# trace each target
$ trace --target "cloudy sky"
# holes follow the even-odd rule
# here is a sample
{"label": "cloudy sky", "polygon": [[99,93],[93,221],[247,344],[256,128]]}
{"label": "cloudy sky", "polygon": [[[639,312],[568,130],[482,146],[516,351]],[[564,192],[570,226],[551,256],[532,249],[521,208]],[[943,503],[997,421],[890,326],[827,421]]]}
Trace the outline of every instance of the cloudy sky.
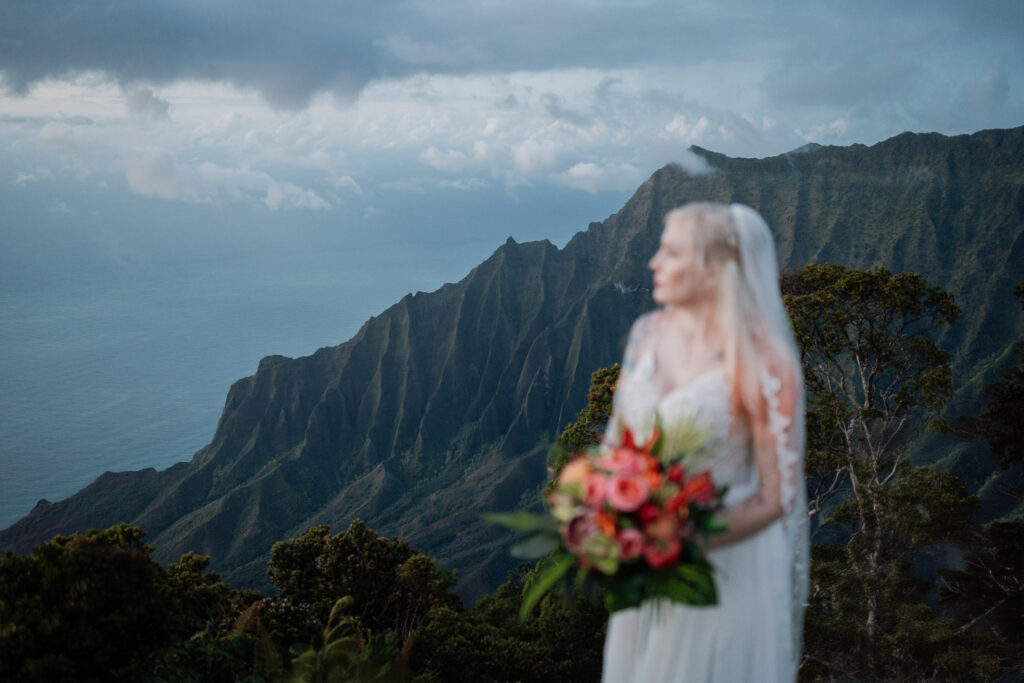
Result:
{"label": "cloudy sky", "polygon": [[350,240],[448,234],[453,241],[477,239],[487,252],[507,236],[560,240],[613,212],[656,168],[673,161],[699,172],[701,163],[687,151],[692,144],[735,156],[761,157],[781,153],[808,143],[869,145],[906,130],[955,134],[1024,124],[1024,13],[1019,0],[685,2],[680,0],[305,0],[289,3],[265,0],[5,0],[0,7],[0,201],[6,203],[0,267],[39,271],[62,229],[74,222],[77,239],[116,264],[154,258],[152,243],[175,249],[212,229],[237,242],[239,231],[346,230]]}

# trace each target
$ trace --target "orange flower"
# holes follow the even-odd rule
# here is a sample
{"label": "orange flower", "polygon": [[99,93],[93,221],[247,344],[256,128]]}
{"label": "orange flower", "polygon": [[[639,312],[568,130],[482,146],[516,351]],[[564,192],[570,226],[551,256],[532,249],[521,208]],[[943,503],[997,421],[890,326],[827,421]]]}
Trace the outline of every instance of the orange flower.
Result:
{"label": "orange flower", "polygon": [[666,513],[661,515],[655,520],[645,526],[644,531],[650,537],[658,540],[667,543],[677,538],[680,526],[679,520],[674,514]]}
{"label": "orange flower", "polygon": [[577,457],[565,465],[559,477],[560,484],[583,483],[592,471],[592,468],[585,458],[581,457]]}
{"label": "orange flower", "polygon": [[652,491],[660,490],[662,484],[662,480],[659,461],[655,456],[645,453],[643,456],[645,464],[645,470],[644,475]]}
{"label": "orange flower", "polygon": [[606,512],[602,511],[598,511],[594,516],[594,520],[599,530],[604,534],[611,537],[616,537],[616,525],[615,518]]}
{"label": "orange flower", "polygon": [[666,502],[664,508],[667,513],[677,513],[680,518],[684,519],[688,517],[689,512],[687,491],[683,490],[678,493]]}

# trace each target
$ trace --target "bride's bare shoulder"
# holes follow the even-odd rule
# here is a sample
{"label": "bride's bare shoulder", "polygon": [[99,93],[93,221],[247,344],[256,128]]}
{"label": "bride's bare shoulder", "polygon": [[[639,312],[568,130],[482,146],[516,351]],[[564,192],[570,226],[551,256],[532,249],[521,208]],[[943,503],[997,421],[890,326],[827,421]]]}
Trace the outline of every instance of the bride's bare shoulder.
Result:
{"label": "bride's bare shoulder", "polygon": [[659,308],[642,314],[635,319],[630,329],[629,336],[629,344],[635,347],[643,343],[657,327],[661,312]]}

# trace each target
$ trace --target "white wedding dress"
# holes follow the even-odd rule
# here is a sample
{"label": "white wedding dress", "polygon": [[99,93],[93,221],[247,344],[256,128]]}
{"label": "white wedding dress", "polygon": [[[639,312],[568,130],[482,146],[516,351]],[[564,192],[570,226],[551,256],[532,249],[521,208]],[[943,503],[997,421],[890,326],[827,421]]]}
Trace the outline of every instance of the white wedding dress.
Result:
{"label": "white wedding dress", "polygon": [[[778,449],[779,468],[784,470],[783,499],[789,514],[746,540],[709,552],[720,604],[710,607],[690,607],[667,601],[648,602],[637,608],[616,612],[610,617],[604,650],[603,681],[607,683],[746,682],[790,682],[796,680],[806,585],[806,513],[795,507],[803,504],[802,478],[791,473],[800,467],[802,444],[792,447],[787,442],[788,419],[779,412],[776,397],[780,382],[765,373],[760,379]],[[653,430],[656,413],[665,431],[686,418],[696,418],[710,436],[711,457],[705,462],[717,486],[729,486],[724,502],[728,508],[758,492],[759,480],[752,454],[749,430],[735,427],[730,434],[731,413],[729,393],[724,367],[711,367],[688,384],[659,397],[654,355],[649,352],[631,360],[627,351],[630,372],[616,390],[615,406],[606,441],[616,443],[624,426],[630,428],[640,444]]]}

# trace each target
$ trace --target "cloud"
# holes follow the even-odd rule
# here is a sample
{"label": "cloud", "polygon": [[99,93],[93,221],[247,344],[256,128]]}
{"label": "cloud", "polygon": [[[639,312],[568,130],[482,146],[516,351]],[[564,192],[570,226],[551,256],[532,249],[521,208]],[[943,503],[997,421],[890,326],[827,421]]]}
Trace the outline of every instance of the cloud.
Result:
{"label": "cloud", "polygon": [[126,100],[126,106],[130,115],[134,118],[151,121],[158,121],[167,119],[170,106],[168,101],[157,96],[148,88],[141,88],[129,94]]}
{"label": "cloud", "polygon": [[[420,154],[420,160],[435,169],[449,173],[455,173],[488,167],[492,168],[507,162],[508,153],[502,146],[481,140],[475,140],[467,151],[463,151],[456,149],[448,149],[442,150],[435,146],[430,146]],[[497,129],[497,125],[492,118],[485,127],[484,132],[493,134]],[[525,158],[531,154],[530,150],[521,151]]]}
{"label": "cloud", "polygon": [[[566,122],[574,126],[581,127],[591,126],[592,120],[589,116],[574,110],[566,106],[562,98],[552,93],[546,93],[542,97],[546,110],[554,119]],[[607,97],[607,93],[603,94]]]}
{"label": "cloud", "polygon": [[53,174],[47,169],[41,169],[31,172],[18,172],[15,179],[15,184],[20,185],[25,185],[32,182],[37,182],[49,180],[53,179]]}
{"label": "cloud", "polygon": [[442,151],[436,147],[432,146],[421,152],[420,158],[423,162],[438,170],[449,172],[455,172],[463,170],[470,166],[472,161],[469,155],[463,152],[451,149]]}
{"label": "cloud", "polygon": [[460,179],[451,181],[447,180],[442,180],[437,183],[437,187],[443,189],[454,189],[464,191],[478,190],[490,187],[490,183],[478,178],[469,178],[465,179]]}
{"label": "cloud", "polygon": [[522,174],[533,174],[550,172],[555,170],[564,163],[568,155],[568,151],[563,144],[552,140],[528,139],[520,143],[515,144],[512,148],[513,166],[515,171]]}
{"label": "cloud", "polygon": [[881,0],[865,0],[868,9],[809,2],[799,7],[725,0],[697,5],[666,0],[604,1],[496,0],[469,4],[446,0],[299,0],[286,8],[269,0],[156,0],[142,4],[120,0],[8,0],[0,5],[0,74],[9,89],[0,93],[0,148],[9,181],[31,183],[36,169],[74,173],[93,182],[127,183],[133,192],[166,200],[218,204],[249,201],[271,209],[331,206],[355,216],[370,203],[387,207],[387,193],[550,185],[587,192],[631,189],[652,171],[674,160],[692,173],[707,172],[704,160],[686,151],[691,144],[738,157],[779,154],[813,140],[836,144],[877,141],[906,129],[956,133],[1022,122],[1022,76],[1013,69],[1021,54],[1021,39],[1008,29],[991,30],[1015,6],[1000,0],[975,10],[953,0],[936,0],[935,8],[885,7]]}
{"label": "cloud", "polygon": [[981,127],[994,127],[1018,125],[1024,118],[1024,107],[1014,104],[1011,99],[1010,74],[1005,58],[997,58],[977,77],[964,83],[954,104],[953,111],[961,120],[961,125],[970,122]]}
{"label": "cloud", "polygon": [[559,182],[568,187],[585,191],[593,194],[603,190],[626,190],[634,188],[644,180],[645,172],[631,164],[615,163],[603,165],[587,162],[579,162],[558,176]]}
{"label": "cloud", "polygon": [[665,127],[665,131],[670,135],[692,143],[698,142],[703,138],[709,127],[709,121],[706,116],[701,116],[696,121],[690,122],[685,115],[680,114],[676,114],[670,122]]}
{"label": "cloud", "polygon": [[441,69],[450,68],[482,60],[483,56],[476,47],[466,46],[460,49],[437,41],[420,39],[406,35],[390,34],[381,39],[375,40],[374,45],[382,49],[394,61],[412,66],[417,66],[427,69]]}
{"label": "cloud", "polygon": [[805,131],[799,128],[794,130],[795,134],[804,140],[810,142],[818,142],[832,138],[840,138],[846,135],[849,125],[848,119],[844,118],[838,118],[830,122],[815,125]]}
{"label": "cloud", "polygon": [[218,204],[256,199],[273,211],[286,208],[311,209],[326,209],[331,206],[316,193],[291,183],[276,180],[265,172],[246,169],[231,169],[207,161],[194,166],[178,163],[170,154],[138,154],[126,160],[125,177],[130,188],[139,195],[197,203]]}
{"label": "cloud", "polygon": [[465,75],[577,69],[669,68],[755,61],[757,55],[784,39],[805,47],[819,45],[818,38],[793,29],[794,16],[736,0],[720,3],[716,12],[671,0],[638,0],[634,2],[559,2],[524,0],[468,4],[451,0],[299,0],[286,6],[274,0],[222,0],[215,3],[173,0],[147,2],[66,0],[6,0],[0,7],[0,67],[6,86],[22,94],[42,80],[91,71],[104,73],[129,88],[187,80],[234,83],[238,87],[256,89],[274,108],[303,109],[316,93],[331,92],[341,101],[352,102],[372,80],[403,78],[418,73]]}
{"label": "cloud", "polygon": [[350,191],[360,196],[363,196],[363,191],[359,184],[350,176],[344,175],[333,179],[333,185],[339,189]]}
{"label": "cloud", "polygon": [[705,158],[687,149],[684,154],[680,155],[673,163],[691,175],[705,175],[713,172],[714,170],[708,163]]}
{"label": "cloud", "polygon": [[255,88],[276,108],[301,108],[315,92],[330,91],[342,98],[351,97],[381,70],[381,49],[374,45],[375,34],[388,24],[394,2],[349,3],[305,2],[286,7],[270,0],[228,0],[216,3],[180,2],[59,2],[55,0],[6,0],[0,9],[0,64],[7,87],[21,93],[43,79],[90,71],[102,71],[127,86],[142,83],[168,83],[183,79],[230,81],[238,86]]}

